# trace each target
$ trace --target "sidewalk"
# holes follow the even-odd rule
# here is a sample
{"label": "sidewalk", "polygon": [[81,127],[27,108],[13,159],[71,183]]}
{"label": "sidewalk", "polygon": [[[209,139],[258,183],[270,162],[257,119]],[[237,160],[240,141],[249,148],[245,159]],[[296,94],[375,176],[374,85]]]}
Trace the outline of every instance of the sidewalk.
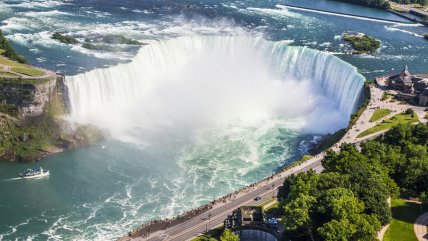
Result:
{"label": "sidewalk", "polygon": [[427,227],[428,225],[428,212],[427,212],[423,214],[415,221],[414,227],[414,231],[419,241],[427,241],[428,239]]}

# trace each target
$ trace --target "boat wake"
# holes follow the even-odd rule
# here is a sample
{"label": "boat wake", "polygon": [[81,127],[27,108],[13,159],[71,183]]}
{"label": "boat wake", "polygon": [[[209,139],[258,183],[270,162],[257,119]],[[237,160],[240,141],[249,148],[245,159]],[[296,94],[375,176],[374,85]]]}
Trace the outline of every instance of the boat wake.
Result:
{"label": "boat wake", "polygon": [[17,177],[15,178],[10,178],[2,180],[0,182],[9,182],[18,180],[22,180],[22,178],[21,177]]}

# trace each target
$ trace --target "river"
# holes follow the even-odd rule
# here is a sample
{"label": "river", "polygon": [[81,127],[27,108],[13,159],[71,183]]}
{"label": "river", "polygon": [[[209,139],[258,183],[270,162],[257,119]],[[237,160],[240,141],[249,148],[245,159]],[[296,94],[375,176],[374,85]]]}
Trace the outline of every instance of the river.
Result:
{"label": "river", "polygon": [[[141,224],[153,219],[176,215],[269,175],[305,154],[309,145],[321,136],[346,126],[350,113],[357,107],[363,79],[399,71],[407,63],[411,72],[428,72],[428,43],[422,36],[428,28],[413,24],[391,24],[304,11],[281,9],[277,4],[287,4],[399,21],[406,20],[385,11],[334,1],[319,0],[259,1],[180,0],[176,1],[116,1],[104,0],[44,1],[2,0],[0,4],[0,27],[16,49],[34,65],[65,73],[72,96],[73,111],[69,117],[71,121],[95,124],[108,133],[106,140],[89,147],[57,154],[35,163],[0,163],[0,240],[112,240]],[[55,31],[73,35],[83,42],[85,38],[95,40],[107,34],[120,34],[149,44],[144,46],[115,45],[116,51],[96,51],[59,43],[49,37]],[[381,41],[381,50],[369,55],[352,55],[348,44],[339,38],[348,31],[365,33]],[[23,169],[41,166],[51,171],[50,177],[34,180],[22,180],[15,177]]]}

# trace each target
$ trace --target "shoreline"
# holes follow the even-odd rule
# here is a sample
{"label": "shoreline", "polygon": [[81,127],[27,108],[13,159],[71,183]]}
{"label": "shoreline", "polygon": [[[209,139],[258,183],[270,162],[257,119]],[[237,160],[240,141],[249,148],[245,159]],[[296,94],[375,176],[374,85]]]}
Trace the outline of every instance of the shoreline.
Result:
{"label": "shoreline", "polygon": [[[417,109],[422,107],[389,103],[380,99],[385,91],[381,86],[375,86],[376,82],[372,82],[367,86],[369,89],[368,103],[360,108],[361,112],[351,126],[349,126],[342,138],[328,149],[308,159],[293,163],[276,173],[217,199],[174,217],[149,221],[139,226],[125,235],[117,239],[118,241],[133,240],[164,240],[164,239],[180,241],[188,240],[197,236],[206,229],[217,227],[232,210],[240,206],[254,203],[253,196],[264,195],[269,195],[270,197],[275,193],[275,189],[270,190],[271,185],[280,186],[287,176],[312,169],[317,172],[322,171],[323,168],[321,162],[327,150],[339,151],[340,145],[346,143],[358,145],[365,141],[377,138],[385,133],[385,131],[376,132],[370,135],[359,138],[358,134],[395,114],[403,112],[408,108],[412,108]],[[368,122],[378,105],[389,105],[397,110],[375,122]],[[205,214],[209,210],[210,219]],[[421,119],[422,123],[426,123],[426,120]]]}
{"label": "shoreline", "polygon": [[[326,149],[312,156],[308,159],[304,159],[302,155],[297,161],[290,164],[272,175],[257,181],[209,202],[195,208],[173,217],[148,221],[130,232],[128,234],[118,238],[117,241],[123,241],[128,240],[131,238],[138,240],[150,237],[151,233],[161,232],[166,229],[182,224],[204,214],[209,210],[212,210],[216,205],[227,204],[227,200],[232,202],[239,196],[254,190],[254,187],[259,187],[264,182],[270,183],[269,181],[273,182],[278,181],[277,179],[285,178],[288,172],[293,172],[293,170],[302,170],[311,165],[317,164],[321,165],[321,162],[327,150],[338,150],[338,144],[346,138],[346,134],[351,130],[353,121],[351,119],[345,133],[341,137],[339,140]],[[363,113],[366,109],[367,105],[364,104],[365,100],[370,102],[372,96],[369,94],[363,102],[361,107],[356,112],[356,113],[363,109]],[[373,92],[364,88],[362,95],[367,91],[371,94]],[[329,141],[328,137],[323,143]],[[353,122],[355,126],[357,121]],[[360,114],[357,119],[361,118]],[[322,166],[317,168],[322,169]],[[334,134],[330,136],[334,137]]]}

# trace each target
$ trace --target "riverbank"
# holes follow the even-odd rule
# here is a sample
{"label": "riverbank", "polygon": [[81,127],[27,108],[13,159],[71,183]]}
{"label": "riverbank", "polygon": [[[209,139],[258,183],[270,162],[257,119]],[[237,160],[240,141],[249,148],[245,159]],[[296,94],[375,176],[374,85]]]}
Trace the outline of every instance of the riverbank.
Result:
{"label": "riverbank", "polygon": [[[322,152],[308,159],[302,159],[301,163],[295,165],[291,165],[290,168],[286,167],[280,172],[259,181],[229,194],[214,200],[208,204],[189,211],[182,215],[170,218],[159,220],[154,220],[142,225],[136,229],[129,232],[127,236],[117,239],[122,241],[130,239],[135,240],[157,240],[167,238],[170,240],[185,240],[197,235],[197,233],[203,232],[204,228],[213,228],[219,225],[224,219],[233,210],[242,205],[247,205],[253,203],[255,197],[265,193],[271,197],[275,194],[275,190],[270,190],[271,187],[280,186],[286,177],[295,173],[312,169],[322,171],[321,161],[326,153]],[[349,129],[345,134],[337,143],[345,142],[345,135],[353,129]],[[207,221],[206,214],[207,209],[212,217]],[[337,151],[339,146],[335,144],[330,149]],[[266,201],[265,199],[260,199],[261,202]],[[358,120],[355,124],[358,125]]]}
{"label": "riverbank", "polygon": [[[170,240],[184,241],[202,232],[206,229],[210,229],[217,226],[235,209],[242,205],[259,204],[253,200],[256,196],[262,196],[261,203],[272,197],[276,192],[272,187],[281,186],[286,176],[311,169],[320,172],[322,168],[321,162],[325,154],[325,151],[308,159],[303,159],[301,163],[291,166],[291,168],[286,168],[280,172],[218,199],[214,200],[205,206],[200,207],[190,211],[192,215],[188,217],[189,211],[185,215],[183,220],[183,215],[167,219],[154,221],[143,225],[118,240],[125,240],[129,239],[136,240],[162,240],[167,237]],[[381,106],[383,102],[382,97],[385,90],[373,83],[367,86],[370,90],[370,94],[367,105],[363,110],[350,128],[349,127],[344,136],[329,149],[338,152],[341,144],[348,143],[359,145],[361,142],[375,138],[383,134],[385,132],[379,132],[363,137],[357,137],[360,133],[370,128],[378,122],[371,123],[370,120],[378,106]],[[396,112],[400,111],[404,112],[408,108],[416,108],[415,112],[421,116],[420,107],[403,105],[391,103],[398,108]],[[208,220],[206,211],[200,212],[195,210],[209,210],[210,216]],[[387,115],[377,121],[383,121],[391,116]],[[426,124],[426,119],[421,121]],[[156,224],[156,228],[152,225]]]}
{"label": "riverbank", "polygon": [[399,16],[414,22],[420,23],[426,26],[428,26],[428,11],[421,8],[416,8],[413,3],[408,5],[404,4],[400,4],[392,2],[390,2],[390,8],[388,8],[388,11]]}

